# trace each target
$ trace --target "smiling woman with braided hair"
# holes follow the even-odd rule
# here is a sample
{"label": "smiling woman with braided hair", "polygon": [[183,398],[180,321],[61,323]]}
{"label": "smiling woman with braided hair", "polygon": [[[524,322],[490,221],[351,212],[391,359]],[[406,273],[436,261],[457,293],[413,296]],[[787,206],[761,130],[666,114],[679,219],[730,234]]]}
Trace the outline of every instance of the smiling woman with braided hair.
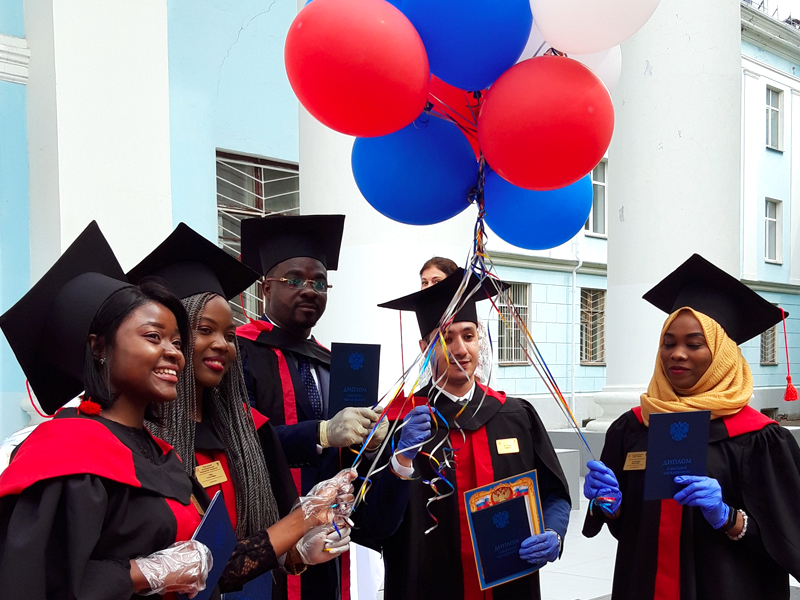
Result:
{"label": "smiling woman with braided hair", "polygon": [[[246,592],[250,598],[269,597],[273,577],[264,574],[280,565],[289,574],[298,574],[308,565],[329,561],[349,548],[349,528],[346,519],[352,508],[352,475],[348,471],[320,484],[299,500],[278,437],[269,421],[249,406],[231,308],[228,302],[254,282],[258,275],[182,224],[162,244],[127,275],[132,281],[159,279],[181,300],[188,313],[190,334],[184,349],[187,359],[177,385],[178,399],[169,407],[159,407],[148,428],[170,442],[184,459],[186,473],[195,477],[211,496],[221,491],[239,542],[220,579],[220,590],[225,593],[240,590],[246,583],[253,582]],[[291,588],[296,578],[289,578],[287,586]]]}

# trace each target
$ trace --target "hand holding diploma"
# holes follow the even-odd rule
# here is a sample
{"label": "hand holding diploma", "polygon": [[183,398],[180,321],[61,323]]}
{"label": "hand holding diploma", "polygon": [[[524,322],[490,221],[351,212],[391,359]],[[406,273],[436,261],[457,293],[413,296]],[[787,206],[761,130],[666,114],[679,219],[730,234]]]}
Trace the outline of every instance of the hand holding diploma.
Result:
{"label": "hand holding diploma", "polygon": [[527,562],[541,567],[548,562],[553,562],[559,557],[560,549],[560,543],[557,534],[551,530],[546,530],[543,534],[530,536],[522,542],[519,553],[520,557]]}
{"label": "hand holding diploma", "polygon": [[[585,477],[584,488],[584,496],[588,499],[596,501],[595,503],[605,512],[609,515],[614,515],[620,507],[622,496],[618,482],[612,470],[600,461],[590,461],[586,464],[589,471]],[[602,497],[604,501],[598,501]]]}
{"label": "hand holding diploma", "polygon": [[673,479],[677,485],[687,485],[674,496],[674,500],[683,505],[699,507],[704,517],[715,530],[724,526],[728,518],[730,509],[722,500],[722,493],[721,488],[717,480],[706,476],[678,476]]}

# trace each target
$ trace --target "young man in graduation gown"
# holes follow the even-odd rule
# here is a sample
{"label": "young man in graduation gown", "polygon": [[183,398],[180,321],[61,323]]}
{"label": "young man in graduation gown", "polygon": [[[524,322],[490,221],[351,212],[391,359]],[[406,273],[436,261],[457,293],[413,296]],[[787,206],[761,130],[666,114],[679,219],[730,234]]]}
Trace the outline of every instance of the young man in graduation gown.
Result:
{"label": "young man in graduation gown", "polygon": [[[737,346],[781,321],[783,311],[696,254],[645,295],[645,299],[670,315],[662,330],[654,375],[640,405],[617,419],[608,430],[600,461],[590,461],[583,493],[590,499],[605,497],[614,501],[594,504],[586,519],[582,534],[593,538],[605,523],[618,542],[612,596],[614,600],[637,598],[674,598],[700,600],[711,598],[789,600],[789,574],[800,578],[800,528],[796,515],[800,486],[800,450],[791,433],[748,405],[754,389],[751,372]],[[643,454],[648,451],[649,425],[653,413],[710,410],[711,416],[706,475],[674,478],[683,487],[672,499],[643,501],[645,471],[628,459],[632,453]]]}
{"label": "young man in graduation gown", "polygon": [[[476,302],[497,293],[482,287],[476,275],[471,275],[467,290],[476,289],[442,333],[449,353],[449,361],[440,344],[436,344],[433,382],[413,395],[415,411],[427,402],[436,409],[434,436],[421,447],[413,462],[413,472],[400,473],[413,478],[411,496],[402,524],[394,536],[374,546],[382,549],[386,568],[385,600],[539,599],[540,595],[538,572],[481,592],[463,497],[465,491],[502,479],[536,469],[546,531],[523,541],[520,556],[530,563],[542,566],[559,558],[568,523],[570,507],[568,486],[552,445],[537,412],[530,403],[476,383],[474,374],[479,358]],[[460,269],[437,285],[380,306],[416,312],[424,349],[439,330],[440,321],[462,282],[464,271]],[[454,449],[443,475],[454,488],[452,494],[445,494],[451,489],[443,480],[435,484],[445,497],[431,502],[434,494],[428,483],[436,478],[428,453],[443,464],[445,447]],[[412,409],[409,400],[403,412]],[[389,418],[401,416],[396,411]]]}
{"label": "young man in graduation gown", "polygon": [[[325,311],[329,286],[326,272],[337,269],[345,216],[341,215],[315,215],[311,216],[256,218],[242,221],[242,262],[265,277],[262,286],[265,310],[261,318],[237,330],[248,392],[253,406],[275,426],[299,493],[304,494],[314,485],[350,465],[354,456],[349,447],[362,445],[380,415],[367,408],[346,408],[333,415],[328,414],[328,397],[330,378],[330,351],[315,340],[311,331]],[[376,478],[369,493],[374,499],[354,513],[355,527],[351,538],[357,542],[364,535],[383,537],[396,529],[403,514],[410,486],[391,472]],[[341,560],[310,567],[302,576],[302,597],[310,599],[349,597],[349,557],[345,555]],[[387,429],[378,428],[370,443],[370,449],[379,447]]]}

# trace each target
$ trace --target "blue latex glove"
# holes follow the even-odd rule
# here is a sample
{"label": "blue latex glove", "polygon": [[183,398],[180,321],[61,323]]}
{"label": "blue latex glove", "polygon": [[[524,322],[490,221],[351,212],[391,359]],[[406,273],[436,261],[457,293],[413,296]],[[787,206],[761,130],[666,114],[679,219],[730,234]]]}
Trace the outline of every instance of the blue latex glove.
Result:
{"label": "blue latex glove", "polygon": [[535,565],[543,565],[548,562],[553,562],[559,557],[560,547],[558,537],[554,531],[547,529],[544,533],[529,537],[522,542],[519,553],[521,559]]}
{"label": "blue latex glove", "polygon": [[678,485],[687,485],[674,496],[674,500],[681,504],[700,508],[704,517],[714,529],[718,529],[726,523],[730,509],[722,500],[722,493],[721,488],[717,480],[706,476],[678,476],[673,479]]}
{"label": "blue latex glove", "polygon": [[598,498],[610,498],[614,500],[609,503],[605,502],[601,503],[596,501],[594,505],[598,506],[608,514],[613,515],[617,510],[621,504],[622,496],[618,482],[612,470],[599,461],[590,461],[586,464],[589,471],[585,477],[584,488],[584,495],[587,499],[594,500]]}
{"label": "blue latex glove", "polygon": [[[400,438],[397,447],[398,450],[403,450],[417,445],[426,440],[430,437],[431,429],[431,425],[430,408],[426,405],[415,407],[404,419],[404,425],[402,426]],[[415,457],[420,448],[413,448],[403,453],[404,456],[411,459]]]}

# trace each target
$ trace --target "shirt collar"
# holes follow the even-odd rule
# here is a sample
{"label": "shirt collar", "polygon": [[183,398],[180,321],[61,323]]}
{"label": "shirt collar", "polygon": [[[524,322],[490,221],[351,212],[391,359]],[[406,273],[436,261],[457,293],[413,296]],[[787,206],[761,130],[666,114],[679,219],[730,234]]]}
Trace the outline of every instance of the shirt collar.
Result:
{"label": "shirt collar", "polygon": [[446,390],[434,385],[435,391],[434,393],[439,392],[446,397],[455,402],[461,405],[466,405],[472,398],[474,394],[475,386],[474,383],[472,387],[468,393],[460,397],[448,392]]}

